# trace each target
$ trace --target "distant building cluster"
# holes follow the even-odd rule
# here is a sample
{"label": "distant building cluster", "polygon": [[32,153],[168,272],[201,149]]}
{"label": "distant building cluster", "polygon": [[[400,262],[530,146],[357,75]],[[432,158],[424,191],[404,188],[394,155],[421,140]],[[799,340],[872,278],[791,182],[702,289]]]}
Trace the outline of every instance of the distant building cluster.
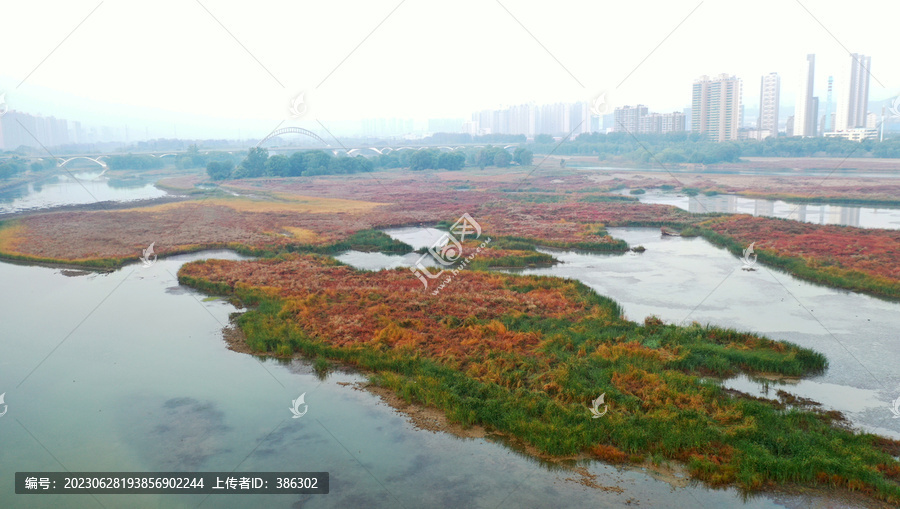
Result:
{"label": "distant building cluster", "polygon": [[[652,113],[644,104],[618,106],[611,112],[600,116],[591,111],[591,104],[584,102],[538,105],[531,103],[479,111],[472,114],[470,120],[459,118],[442,118],[423,121],[410,118],[385,118],[365,119],[351,128],[367,137],[398,137],[416,139],[435,133],[467,133],[474,136],[495,134],[535,136],[541,133],[557,137],[598,132],[626,132],[636,134],[664,134],[676,132],[692,132],[718,142],[752,139],[757,140],[780,136],[809,137],[838,137],[858,141],[884,135],[885,107],[880,114],[868,111],[871,57],[855,53],[850,55],[849,66],[837,81],[830,75],[827,79],[827,95],[823,100],[814,94],[816,55],[808,54],[799,64],[800,78],[792,115],[783,116],[781,109],[781,77],[774,71],[760,78],[759,109],[755,122],[744,115],[742,80],[734,75],[699,76],[692,84],[690,106],[679,112]],[[129,140],[128,128],[95,127],[85,128],[80,123],[10,110],[0,117],[0,150],[15,150],[21,147],[54,147]]]}
{"label": "distant building cluster", "polygon": [[[799,86],[793,113],[786,118],[784,135],[800,137],[841,137],[856,141],[877,137],[880,124],[877,114],[868,111],[871,58],[861,54],[850,54],[850,67],[838,84],[836,109],[832,111],[833,104],[834,78],[828,77],[827,96],[823,104],[814,94],[815,54],[808,54],[801,63]],[[742,128],[741,80],[736,77],[723,74],[715,78],[704,76],[697,79],[693,85],[691,131],[706,135],[711,139],[719,141],[754,139],[760,140],[779,135],[780,77],[774,72],[761,77],[760,88],[759,114],[755,128]]]}
{"label": "distant building cluster", "polygon": [[12,110],[0,117],[0,146],[5,150],[14,150],[21,146],[39,147],[41,143],[45,146],[55,146],[70,143],[68,120],[49,117],[36,116]]}
{"label": "distant building cluster", "polygon": [[574,135],[598,131],[648,134],[687,131],[700,134],[713,141],[760,140],[781,135],[803,137],[841,137],[857,141],[877,136],[879,127],[883,127],[883,113],[880,121],[878,114],[868,111],[871,58],[861,54],[850,54],[850,66],[835,86],[833,77],[828,77],[827,96],[823,102],[814,94],[815,72],[815,54],[807,54],[800,65],[800,80],[793,113],[780,124],[781,92],[781,78],[776,71],[760,77],[759,113],[755,121],[745,122],[741,79],[733,75],[701,76],[693,82],[690,107],[681,112],[663,113],[650,112],[647,106],[641,104],[616,107],[612,113],[601,117],[592,116],[587,103],[540,105],[531,104],[477,112],[462,127],[462,132],[473,134],[524,134],[530,137],[536,134],[564,135],[574,131]]}
{"label": "distant building cluster", "polygon": [[118,129],[109,127],[91,128],[86,128],[78,121],[71,122],[65,119],[30,114],[14,110],[10,110],[0,117],[0,149],[10,151],[23,147],[39,148],[44,147],[58,147],[64,145],[90,143],[101,141],[109,141],[127,138],[127,134]]}
{"label": "distant building cluster", "polygon": [[615,108],[613,115],[613,126],[609,129],[613,132],[622,132],[648,134],[663,134],[671,132],[685,131],[685,116],[683,112],[663,113],[649,112],[647,107],[641,104],[634,106],[627,105]]}
{"label": "distant building cluster", "polygon": [[496,134],[522,134],[532,138],[535,134],[547,134],[555,136],[565,136],[571,133],[573,137],[583,133],[590,133],[599,130],[599,119],[591,114],[588,103],[559,103],[539,106],[532,104],[518,105],[496,110],[483,110],[472,115],[472,120],[464,124],[462,131],[473,135]]}

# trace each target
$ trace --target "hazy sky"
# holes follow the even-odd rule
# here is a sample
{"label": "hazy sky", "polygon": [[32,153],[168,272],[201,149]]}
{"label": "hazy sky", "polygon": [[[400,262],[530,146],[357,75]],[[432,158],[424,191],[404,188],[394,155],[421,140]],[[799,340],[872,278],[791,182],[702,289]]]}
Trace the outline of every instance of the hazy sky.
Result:
{"label": "hazy sky", "polygon": [[[287,118],[286,126],[342,125],[341,120],[377,117],[468,117],[473,110],[521,103],[589,100],[606,89],[613,105],[644,103],[653,111],[679,110],[689,105],[691,84],[701,74],[733,73],[744,80],[744,102],[749,108],[757,105],[760,75],[774,71],[782,75],[782,104],[793,104],[801,64],[807,53],[816,53],[816,93],[824,99],[827,76],[847,73],[850,51],[872,56],[871,99],[883,99],[900,93],[900,58],[897,32],[900,27],[900,1],[735,0],[602,2],[598,1],[468,1],[384,0],[319,2],[183,0],[132,1],[116,0],[17,1],[3,2],[1,88],[11,109],[100,123],[125,124],[141,135],[144,123],[154,126],[179,125],[179,136],[260,136]],[[303,90],[307,113],[301,119],[288,119],[290,99]]]}

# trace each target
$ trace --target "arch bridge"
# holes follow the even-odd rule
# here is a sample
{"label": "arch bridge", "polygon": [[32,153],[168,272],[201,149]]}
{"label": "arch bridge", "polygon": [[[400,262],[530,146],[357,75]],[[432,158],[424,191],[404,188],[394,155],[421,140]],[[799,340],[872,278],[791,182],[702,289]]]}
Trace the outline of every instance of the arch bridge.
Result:
{"label": "arch bridge", "polygon": [[101,166],[102,168],[107,169],[108,165],[100,159],[107,157],[102,155],[96,158],[92,158],[87,156],[77,156],[62,160],[57,162],[57,167],[62,167],[68,163],[74,160],[81,159],[87,160],[95,163]]}
{"label": "arch bridge", "polygon": [[306,129],[297,127],[285,127],[272,131],[255,146],[260,147],[264,143],[270,139],[285,134],[301,134],[314,139],[329,147],[331,146],[323,139],[315,133]]}

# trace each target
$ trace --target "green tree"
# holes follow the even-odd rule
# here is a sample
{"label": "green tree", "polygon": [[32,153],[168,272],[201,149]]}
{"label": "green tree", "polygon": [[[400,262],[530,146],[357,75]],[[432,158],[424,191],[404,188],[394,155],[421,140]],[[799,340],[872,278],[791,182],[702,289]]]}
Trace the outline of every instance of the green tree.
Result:
{"label": "green tree", "polygon": [[286,176],[290,176],[291,172],[291,165],[290,160],[287,156],[279,154],[278,155],[274,155],[268,158],[265,164],[265,174],[268,176],[276,176],[281,177]]}
{"label": "green tree", "polygon": [[513,156],[513,160],[520,165],[525,166],[530,166],[533,162],[533,154],[530,150],[520,147],[515,149]]}
{"label": "green tree", "polygon": [[435,168],[435,151],[428,149],[424,150],[418,150],[410,156],[410,170],[420,170]]}
{"label": "green tree", "polygon": [[327,172],[327,170],[333,157],[332,155],[321,150],[313,150],[305,153],[306,166],[307,170],[314,170]]}
{"label": "green tree", "polygon": [[207,158],[203,155],[199,153],[199,148],[196,144],[192,144],[188,146],[185,156],[186,157],[190,158],[190,164],[185,166],[187,168],[202,167]]}
{"label": "green tree", "polygon": [[551,135],[547,134],[537,134],[534,138],[534,143],[547,144],[553,143],[554,141],[553,137]]}
{"label": "green tree", "polygon": [[462,169],[466,161],[466,157],[464,154],[456,152],[444,152],[439,155],[437,161],[437,167],[440,168],[452,171],[457,171]]}
{"label": "green tree", "polygon": [[488,146],[481,149],[478,154],[476,158],[476,163],[480,169],[484,169],[485,167],[490,166],[495,164],[495,158],[499,151],[506,151],[499,147]]}
{"label": "green tree", "polygon": [[253,147],[248,151],[248,155],[240,164],[234,173],[235,178],[252,178],[264,176],[266,168],[266,162],[268,158],[268,149],[257,147]]}
{"label": "green tree", "polygon": [[493,162],[495,166],[500,167],[508,167],[511,161],[511,157],[509,153],[505,150],[501,148],[500,150],[495,153]]}
{"label": "green tree", "polygon": [[228,179],[231,176],[234,166],[233,162],[229,161],[213,161],[208,163],[207,168],[207,172],[211,179],[216,181]]}
{"label": "green tree", "polygon": [[307,168],[307,158],[303,152],[298,151],[292,154],[289,159],[289,176],[298,176],[302,175]]}

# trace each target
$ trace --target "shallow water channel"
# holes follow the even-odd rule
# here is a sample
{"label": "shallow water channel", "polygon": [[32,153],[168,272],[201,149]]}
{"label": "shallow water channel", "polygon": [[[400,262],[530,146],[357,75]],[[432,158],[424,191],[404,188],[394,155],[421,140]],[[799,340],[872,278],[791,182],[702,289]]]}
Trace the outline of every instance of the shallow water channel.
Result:
{"label": "shallow water channel", "polygon": [[[225,250],[168,257],[147,268],[136,264],[108,274],[75,274],[58,269],[0,263],[0,388],[9,411],[0,418],[0,506],[5,508],[310,507],[486,507],[621,507],[629,502],[644,507],[808,507],[808,497],[765,495],[744,500],[735,489],[711,490],[701,486],[677,487],[640,470],[623,470],[591,460],[583,465],[601,488],[585,486],[577,473],[535,460],[494,439],[468,439],[418,429],[374,395],[351,386],[365,377],[349,372],[337,372],[320,381],[306,361],[281,362],[228,351],[221,332],[234,306],[178,285],[175,274],[182,263],[203,258],[241,258]],[[794,282],[784,274],[729,272],[739,260],[699,239],[659,240],[648,230],[614,230],[611,234],[649,247],[643,255],[601,256],[559,252],[563,265],[531,272],[577,277],[623,303],[632,320],[654,312],[666,320],[719,321],[816,347],[832,359],[832,370],[813,382],[857,389],[879,403],[887,396],[809,315],[807,308],[826,315],[821,322],[885,383],[893,382],[890,363],[896,350],[897,305]],[[94,495],[15,495],[12,483],[14,471],[328,471],[332,488],[328,495]],[[895,430],[886,406],[874,404],[858,413],[874,426]],[[348,252],[340,257],[345,262],[377,268],[374,255]],[[304,392],[309,409],[301,419],[291,419],[290,402]],[[413,264],[419,255],[396,256],[378,255],[383,266]],[[792,292],[803,305],[786,302]],[[463,275],[452,291],[462,291]]]}

